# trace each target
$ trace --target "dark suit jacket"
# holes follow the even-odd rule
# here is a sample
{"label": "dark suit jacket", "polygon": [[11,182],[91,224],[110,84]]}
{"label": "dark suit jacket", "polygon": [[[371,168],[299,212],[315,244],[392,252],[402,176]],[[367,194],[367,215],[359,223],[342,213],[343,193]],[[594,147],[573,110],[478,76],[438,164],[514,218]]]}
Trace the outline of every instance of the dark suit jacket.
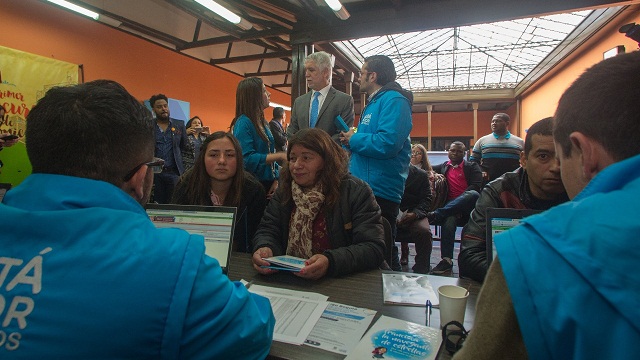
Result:
{"label": "dark suit jacket", "polygon": [[[168,130],[172,131],[172,148],[178,172],[181,176],[184,172],[185,168],[182,157],[182,151],[187,151],[188,141],[186,134],[186,130],[184,121],[170,118],[170,126],[176,130]],[[157,124],[157,120],[154,119],[155,129],[158,128]]]}
{"label": "dark suit jacket", "polygon": [[269,123],[269,127],[271,131],[274,138],[275,144],[275,148],[276,152],[285,151],[287,140],[286,134],[280,123],[275,120],[271,120]]}
{"label": "dark suit jacket", "polygon": [[[318,121],[315,127],[326,131],[338,143],[340,131],[336,127],[334,121],[335,117],[339,115],[343,118],[348,127],[352,127],[354,122],[354,102],[353,97],[335,89],[334,87],[330,87],[326,97],[318,114]],[[287,137],[291,138],[298,130],[309,128],[309,112],[312,90],[298,97],[295,101],[292,109],[291,122],[287,129]]]}

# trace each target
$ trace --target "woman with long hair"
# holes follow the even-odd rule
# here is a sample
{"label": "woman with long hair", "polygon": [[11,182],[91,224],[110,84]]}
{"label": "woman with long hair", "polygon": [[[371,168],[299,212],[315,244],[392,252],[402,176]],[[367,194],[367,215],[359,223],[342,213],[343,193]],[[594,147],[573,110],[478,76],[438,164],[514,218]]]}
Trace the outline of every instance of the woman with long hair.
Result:
{"label": "woman with long hair", "polygon": [[277,270],[262,268],[270,264],[262,259],[277,255],[290,255],[306,259],[305,267],[295,275],[309,279],[318,279],[326,275],[337,276],[378,267],[383,263],[385,250],[384,235],[380,209],[370,187],[348,173],[348,154],[323,130],[313,128],[299,131],[289,141],[287,152],[288,161],[281,175],[281,185],[269,203],[254,239],[253,267],[263,274],[271,274]]}
{"label": "woman with long hair", "polygon": [[276,152],[274,139],[264,115],[264,109],[268,108],[270,95],[261,79],[256,77],[250,77],[240,81],[236,93],[236,106],[235,117],[231,123],[230,128],[235,136],[241,144],[244,161],[244,168],[255,176],[264,186],[268,199],[272,196],[278,186],[279,166],[278,161],[286,161],[286,152]]}
{"label": "woman with long hair", "polygon": [[199,154],[201,146],[204,141],[209,134],[209,127],[203,127],[202,120],[197,116],[195,116],[186,123],[187,145],[182,152],[182,156],[185,167],[185,171],[192,168]]}
{"label": "woman with long hair", "polygon": [[174,191],[172,203],[187,205],[200,205],[209,206],[216,205],[237,207],[237,217],[234,235],[234,251],[251,251],[251,240],[256,231],[266,205],[266,199],[265,192],[261,184],[250,174],[243,169],[243,161],[240,144],[233,135],[222,131],[218,131],[208,136],[204,141],[200,152],[193,167],[182,176]]}

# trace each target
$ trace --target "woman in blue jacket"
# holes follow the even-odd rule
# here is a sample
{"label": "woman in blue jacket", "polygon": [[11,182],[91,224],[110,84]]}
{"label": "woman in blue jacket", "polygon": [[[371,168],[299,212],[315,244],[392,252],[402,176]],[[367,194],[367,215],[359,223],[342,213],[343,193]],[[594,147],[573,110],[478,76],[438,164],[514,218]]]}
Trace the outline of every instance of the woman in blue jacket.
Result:
{"label": "woman in blue jacket", "polygon": [[264,186],[268,199],[272,196],[278,186],[279,168],[277,161],[286,161],[286,152],[275,152],[274,139],[264,116],[264,109],[268,108],[270,95],[260,78],[251,77],[242,80],[238,85],[236,93],[236,109],[235,116],[230,126],[234,135],[241,144],[245,170],[253,174]]}

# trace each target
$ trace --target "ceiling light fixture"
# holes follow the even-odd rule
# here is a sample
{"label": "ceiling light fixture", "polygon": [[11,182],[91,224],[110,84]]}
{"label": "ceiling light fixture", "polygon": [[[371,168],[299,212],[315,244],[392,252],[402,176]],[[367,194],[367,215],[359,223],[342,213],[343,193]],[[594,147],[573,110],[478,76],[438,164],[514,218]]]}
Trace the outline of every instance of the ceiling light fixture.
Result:
{"label": "ceiling light fixture", "polygon": [[340,2],[339,0],[324,0],[327,5],[333,10],[336,16],[342,20],[347,20],[350,16],[349,12],[346,9]]}
{"label": "ceiling light fixture", "polygon": [[216,2],[212,0],[195,0],[195,1],[208,9],[212,11],[226,20],[238,26],[244,30],[250,30],[253,26],[251,23],[232,12]]}
{"label": "ceiling light fixture", "polygon": [[50,2],[58,5],[83,15],[95,19],[93,20],[98,20],[99,16],[99,14],[69,2],[64,0],[47,0]]}

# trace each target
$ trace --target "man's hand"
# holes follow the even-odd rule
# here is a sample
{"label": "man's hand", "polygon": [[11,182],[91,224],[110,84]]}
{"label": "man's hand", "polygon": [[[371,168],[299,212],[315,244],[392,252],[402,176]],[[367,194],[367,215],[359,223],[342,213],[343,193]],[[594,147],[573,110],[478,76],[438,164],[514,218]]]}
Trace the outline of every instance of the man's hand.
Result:
{"label": "man's hand", "polygon": [[408,212],[398,221],[397,222],[397,226],[401,227],[404,226],[405,226],[413,222],[417,217],[418,216],[414,213],[412,212]]}
{"label": "man's hand", "polygon": [[254,268],[260,273],[267,275],[277,272],[277,270],[262,268],[260,266],[269,266],[270,263],[261,259],[272,257],[273,255],[272,249],[267,247],[262,247],[257,250],[253,255],[252,260]]}
{"label": "man's hand", "polygon": [[340,140],[343,145],[348,146],[349,146],[350,139],[353,135],[355,133],[355,129],[353,128],[352,128],[347,132],[340,132]]}
{"label": "man's hand", "polygon": [[324,255],[320,254],[315,254],[310,259],[306,260],[305,264],[306,266],[299,272],[294,273],[295,275],[306,279],[315,280],[319,279],[326,275],[329,267],[329,262],[328,258]]}

